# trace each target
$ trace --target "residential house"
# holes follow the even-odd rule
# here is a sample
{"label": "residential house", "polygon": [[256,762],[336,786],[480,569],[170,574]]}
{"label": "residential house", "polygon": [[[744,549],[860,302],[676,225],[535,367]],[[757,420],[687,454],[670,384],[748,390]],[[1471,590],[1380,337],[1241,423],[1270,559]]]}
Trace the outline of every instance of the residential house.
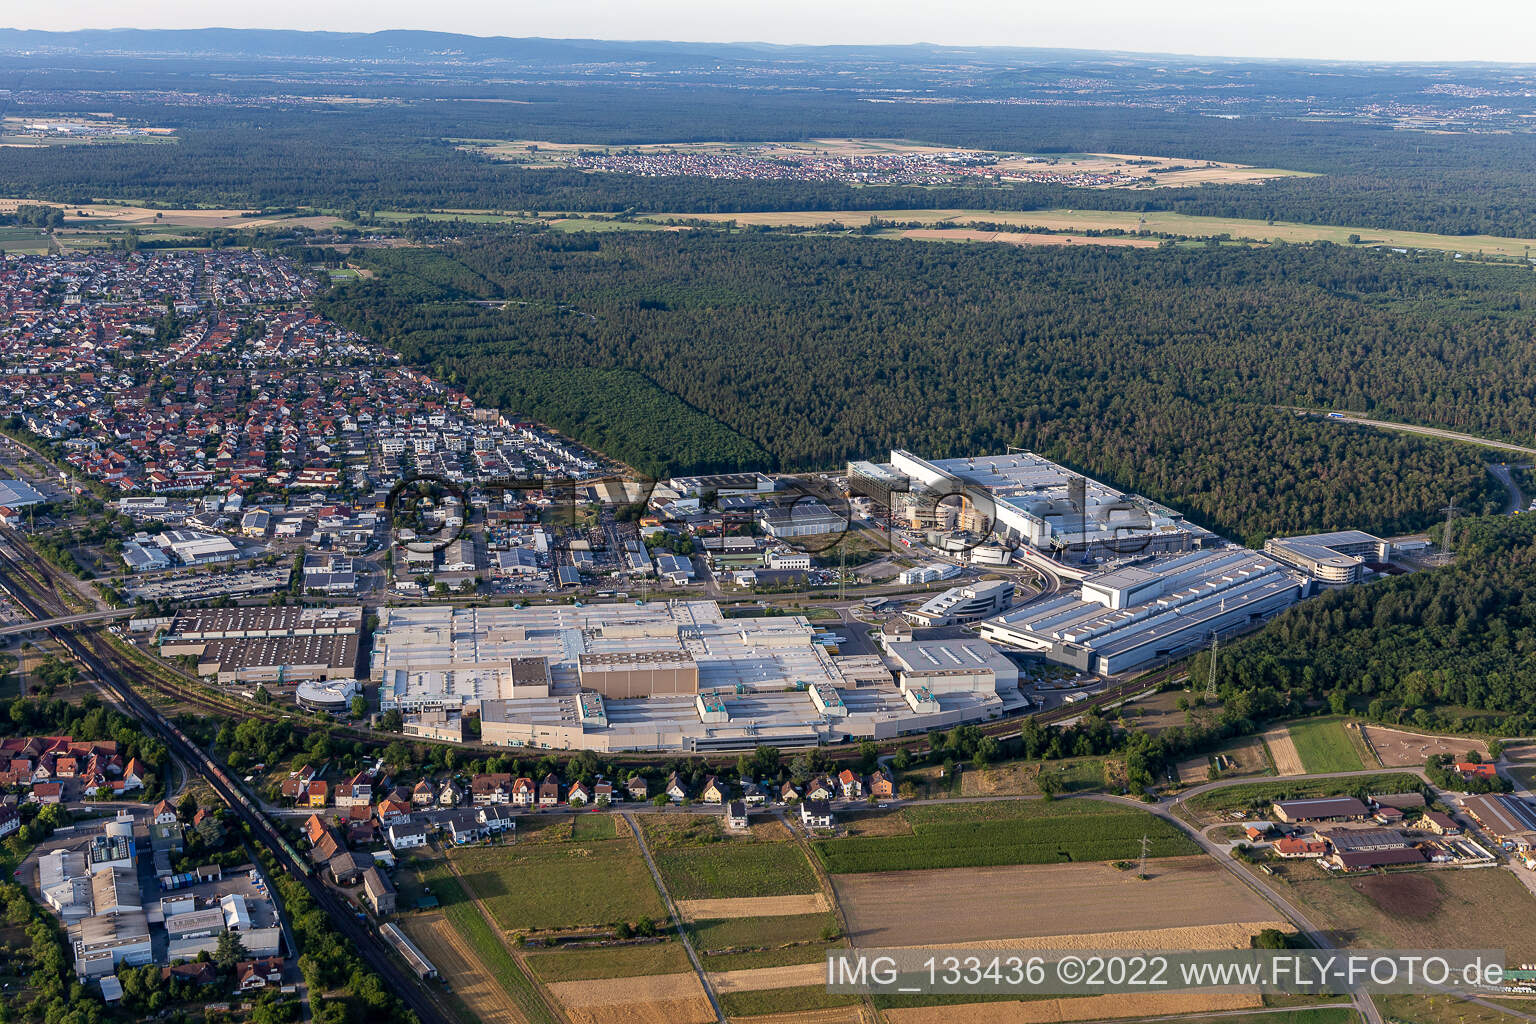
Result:
{"label": "residential house", "polygon": [[862,799],[864,795],[864,784],[861,776],[850,769],[843,769],[837,777],[837,782],[842,798],[846,800],[855,800]]}
{"label": "residential house", "polygon": [[728,787],[715,776],[708,776],[701,791],[701,800],[707,803],[719,805],[724,803],[728,795]]}
{"label": "residential house", "polygon": [[826,800],[808,799],[800,807],[802,825],[808,829],[826,829],[833,827],[833,816],[830,806]]}
{"label": "residential house", "polygon": [[387,834],[390,847],[395,850],[423,847],[427,844],[427,837],[426,828],[420,824],[400,823],[389,826]]}
{"label": "residential house", "polygon": [[151,812],[153,824],[175,824],[178,818],[175,808],[167,800],[161,800],[154,805]]}
{"label": "residential house", "polygon": [[330,786],[325,780],[316,779],[307,784],[306,791],[307,801],[305,805],[311,808],[325,808],[329,801]]}
{"label": "residential house", "polygon": [[476,811],[476,819],[488,834],[497,834],[515,828],[515,819],[513,814],[505,805],[488,805]]}
{"label": "residential house", "polygon": [[726,828],[734,830],[745,831],[749,826],[747,807],[745,801],[735,800],[728,804],[726,814]]}
{"label": "residential house", "polygon": [[599,780],[593,787],[593,801],[600,806],[609,806],[615,801],[615,790],[613,784],[606,780]]}
{"label": "residential house", "polygon": [[767,792],[763,786],[757,782],[748,780],[741,783],[742,799],[748,806],[760,806],[766,803],[768,798]]}
{"label": "residential house", "polygon": [[555,774],[549,773],[542,781],[539,786],[538,801],[540,807],[552,807],[558,805],[560,798],[560,780]]}
{"label": "residential house", "polygon": [[626,788],[630,799],[643,802],[649,798],[649,784],[645,776],[636,774],[627,781]]}
{"label": "residential house", "polygon": [[1327,846],[1325,842],[1319,839],[1286,836],[1278,840],[1272,845],[1277,856],[1288,859],[1311,858],[1323,857],[1327,852]]}
{"label": "residential house", "polygon": [[404,790],[397,789],[378,804],[377,811],[379,823],[385,827],[398,823],[402,823],[409,820],[413,807],[410,797]]}
{"label": "residential house", "polygon": [[436,796],[436,790],[430,779],[423,779],[416,783],[411,792],[411,802],[414,807],[423,808],[432,806]]}
{"label": "residential house", "polygon": [[512,787],[511,804],[518,807],[531,807],[537,802],[537,788],[530,777],[518,777],[513,783]]}
{"label": "residential house", "polygon": [[829,801],[835,798],[837,794],[835,787],[826,778],[818,776],[812,780],[807,786],[804,798],[809,801]]}
{"label": "residential house", "polygon": [[269,957],[260,959],[240,962],[236,964],[235,970],[236,990],[242,993],[260,990],[269,987],[282,986],[283,959],[279,957]]}
{"label": "residential house", "polygon": [[672,773],[667,780],[664,791],[672,803],[680,803],[689,797],[688,789],[677,773]]}
{"label": "residential house", "polygon": [[584,782],[578,781],[570,785],[567,796],[567,803],[572,806],[583,806],[591,802],[592,795],[589,787]]}
{"label": "residential house", "polygon": [[779,800],[783,803],[791,803],[798,802],[801,798],[801,793],[794,783],[786,780],[781,786],[779,790]]}
{"label": "residential house", "polygon": [[374,865],[364,870],[362,878],[364,895],[378,916],[392,915],[396,909],[396,890],[391,881]]}
{"label": "residential house", "polygon": [[463,789],[458,783],[452,780],[446,780],[437,792],[436,803],[440,808],[454,808],[461,804],[464,799]]}
{"label": "residential house", "polygon": [[489,773],[474,776],[471,781],[470,791],[473,804],[477,806],[488,804],[509,802],[511,798],[512,775],[506,773]]}
{"label": "residential house", "polygon": [[870,795],[880,800],[886,800],[895,798],[895,788],[894,781],[889,772],[882,768],[873,773],[869,778],[868,790]]}

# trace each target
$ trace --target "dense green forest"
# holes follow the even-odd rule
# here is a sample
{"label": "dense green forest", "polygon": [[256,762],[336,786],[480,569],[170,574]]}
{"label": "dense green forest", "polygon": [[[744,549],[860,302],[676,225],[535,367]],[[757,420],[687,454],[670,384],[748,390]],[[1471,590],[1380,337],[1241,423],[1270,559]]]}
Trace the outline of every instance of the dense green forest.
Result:
{"label": "dense green forest", "polygon": [[937,456],[982,453],[1020,444],[1181,509],[1213,528],[1252,542],[1283,531],[1357,527],[1390,533],[1424,527],[1449,498],[1479,510],[1501,498],[1475,450],[1299,416],[1281,405],[1333,406],[1526,440],[1536,407],[1536,355],[1527,342],[1535,282],[1526,271],[1413,260],[1328,246],[1134,251],[1104,247],[1025,249],[802,236],[623,233],[579,235],[497,232],[447,249],[375,250],[367,258],[378,277],[338,288],[324,304],[328,313],[468,389],[478,400],[547,421],[639,468],[655,473],[735,467],[824,468],[900,446]]}
{"label": "dense green forest", "polygon": [[[1237,715],[1261,720],[1290,704],[1329,699],[1337,710],[1353,708],[1374,718],[1429,729],[1480,729],[1510,736],[1528,735],[1535,726],[1536,673],[1536,517],[1526,515],[1457,522],[1456,565],[1327,593],[1290,609],[1261,632],[1223,649],[1216,674],[1223,699]],[[1457,716],[1441,708],[1471,709],[1488,713]],[[1192,672],[1204,679],[1204,653]]]}
{"label": "dense green forest", "polygon": [[[296,97],[228,102],[229,80],[137,70],[114,74],[113,112],[133,122],[174,127],[176,144],[0,147],[0,194],[74,203],[101,196],[187,204],[418,210],[436,208],[710,212],[951,208],[1030,210],[1061,207],[1153,211],[1471,234],[1536,237],[1536,208],[1528,188],[1536,141],[1529,133],[1431,134],[1363,124],[1321,124],[1267,116],[1227,119],[1187,113],[1106,106],[1056,107],[991,102],[881,103],[818,90],[751,90],[718,86],[693,88],[460,84],[424,99],[420,84],[325,85],[371,101],[347,105],[307,103]],[[599,144],[710,140],[765,141],[822,136],[899,137],[957,146],[1040,153],[1103,151],[1213,159],[1314,172],[1322,177],[1279,178],[1262,183],[1148,190],[1070,188],[1046,184],[928,188],[805,182],[654,178],[519,167],[464,150],[453,140],[521,138]],[[101,74],[46,68],[8,71],[0,60],[0,85],[54,85],[46,95],[58,110],[100,111]],[[165,102],[157,90],[171,85],[208,90],[218,103]]]}

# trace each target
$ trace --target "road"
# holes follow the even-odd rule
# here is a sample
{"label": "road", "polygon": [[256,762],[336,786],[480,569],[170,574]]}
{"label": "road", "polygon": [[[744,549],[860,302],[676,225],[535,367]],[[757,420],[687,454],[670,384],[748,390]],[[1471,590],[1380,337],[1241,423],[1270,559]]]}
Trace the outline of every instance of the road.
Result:
{"label": "road", "polygon": [[1294,407],[1283,407],[1295,412],[1313,416],[1327,418],[1334,422],[1360,424],[1390,431],[1415,434],[1522,454],[1536,456],[1536,448],[1530,447],[1445,429],[1374,419],[1345,411],[1339,416],[1330,416],[1328,412]]}
{"label": "road", "polygon": [[138,609],[126,608],[92,612],[32,621],[24,623],[0,626],[0,636],[28,633],[57,626],[77,625],[129,618],[139,614]]}

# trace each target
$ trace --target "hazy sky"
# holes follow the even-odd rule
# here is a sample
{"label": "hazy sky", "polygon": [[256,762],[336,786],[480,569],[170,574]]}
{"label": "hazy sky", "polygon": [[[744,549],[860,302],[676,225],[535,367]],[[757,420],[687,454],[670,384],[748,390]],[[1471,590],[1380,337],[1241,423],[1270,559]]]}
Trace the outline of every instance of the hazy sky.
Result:
{"label": "hazy sky", "polygon": [[0,26],[57,30],[118,27],[177,28],[216,26],[371,31],[389,28],[433,29],[483,35],[799,43],[938,43],[1070,47],[1238,56],[1431,61],[1476,60],[1536,63],[1536,0],[1325,0],[936,0],[486,0],[372,0],[363,4],[328,4],[310,0],[265,0],[224,5],[187,0],[0,0]]}

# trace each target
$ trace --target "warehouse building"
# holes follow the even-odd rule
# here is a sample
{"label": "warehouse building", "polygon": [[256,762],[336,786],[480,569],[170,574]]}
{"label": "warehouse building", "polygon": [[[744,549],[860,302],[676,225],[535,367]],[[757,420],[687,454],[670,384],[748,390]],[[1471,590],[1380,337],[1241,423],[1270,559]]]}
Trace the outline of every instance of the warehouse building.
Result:
{"label": "warehouse building", "polygon": [[199,675],[215,677],[220,683],[275,684],[355,678],[357,671],[364,614],[360,605],[329,607],[235,607],[179,611],[161,640],[160,653],[165,657],[190,656],[196,659]]}
{"label": "warehouse building", "polygon": [[1037,654],[1080,670],[1112,675],[1194,651],[1216,636],[1251,629],[1303,598],[1309,582],[1255,551],[1233,547],[1166,556],[1086,577],[1076,593],[1068,592],[1044,598],[981,623],[980,636],[1001,646]]}
{"label": "warehouse building", "polygon": [[890,645],[889,656],[899,667],[900,684],[903,693],[916,689],[925,689],[931,694],[967,692],[1008,694],[1018,689],[1018,670],[1016,665],[985,641],[974,639],[914,641]]}
{"label": "warehouse building", "polygon": [[1271,807],[1278,820],[1288,823],[1321,822],[1363,820],[1369,812],[1365,804],[1355,797],[1332,797],[1324,798],[1276,801]]}
{"label": "warehouse building", "polygon": [[776,539],[782,540],[839,533],[848,528],[849,521],[847,516],[833,511],[820,501],[803,499],[782,507],[766,509],[760,514],[760,524],[765,533]]}
{"label": "warehouse building", "polygon": [[1360,531],[1340,531],[1335,532],[1267,540],[1264,547],[1265,553],[1289,566],[1299,569],[1321,582],[1329,584],[1349,584],[1359,582],[1363,577],[1367,560],[1387,561],[1391,554],[1391,543]]}
{"label": "warehouse building", "polygon": [[891,469],[909,479],[912,492],[959,499],[962,514],[969,507],[973,521],[962,528],[993,531],[1005,544],[1021,543],[1070,561],[1187,551],[1213,541],[1213,535],[1186,522],[1181,514],[1139,496],[1124,493],[1028,452],[930,461],[900,449],[891,451]]}
{"label": "warehouse building", "polygon": [[[374,641],[372,673],[379,682],[381,709],[480,711],[482,741],[489,745],[608,750],[727,750],[761,745],[802,746],[854,738],[883,738],[983,720],[1026,706],[1016,687],[1000,696],[995,679],[1007,671],[1000,665],[982,665],[984,645],[968,640],[979,647],[950,664],[930,666],[961,673],[918,714],[885,671],[856,671],[851,679],[816,640],[816,629],[803,617],[781,616],[726,619],[713,601],[678,601],[582,606],[549,605],[526,608],[384,608]],[[990,689],[975,681],[990,667],[993,673]]]}
{"label": "warehouse building", "polygon": [[1536,848],[1536,811],[1524,800],[1505,794],[1472,795],[1464,799],[1462,805],[1478,824],[1500,843],[1508,843],[1517,849],[1526,850]]}

